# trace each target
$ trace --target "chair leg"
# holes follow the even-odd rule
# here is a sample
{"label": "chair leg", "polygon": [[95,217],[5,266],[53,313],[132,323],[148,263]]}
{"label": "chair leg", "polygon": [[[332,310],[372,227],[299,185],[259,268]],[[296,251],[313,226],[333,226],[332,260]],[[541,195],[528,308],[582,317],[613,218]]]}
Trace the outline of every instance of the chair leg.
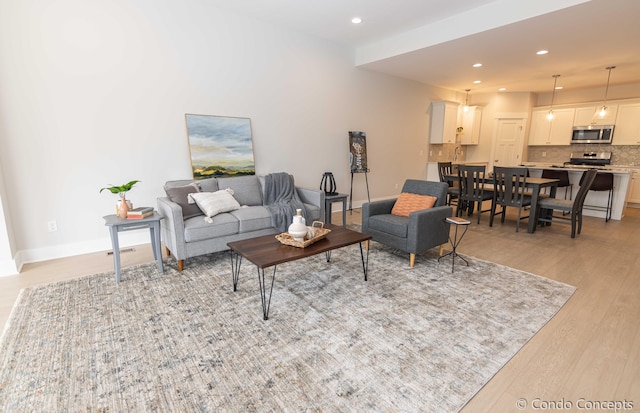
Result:
{"label": "chair leg", "polygon": [[441,244],[439,248],[439,256],[443,256],[444,252],[444,244]]}
{"label": "chair leg", "polygon": [[410,253],[410,267],[413,268],[415,263],[415,255],[414,253]]}

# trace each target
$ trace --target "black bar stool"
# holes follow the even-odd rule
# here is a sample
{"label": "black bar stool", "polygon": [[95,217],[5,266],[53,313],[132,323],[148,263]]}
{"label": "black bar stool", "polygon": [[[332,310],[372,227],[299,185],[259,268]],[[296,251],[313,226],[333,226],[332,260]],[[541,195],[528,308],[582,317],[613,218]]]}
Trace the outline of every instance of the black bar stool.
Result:
{"label": "black bar stool", "polygon": [[555,179],[559,179],[558,188],[565,188],[565,193],[564,198],[566,201],[568,195],[570,200],[572,200],[572,189],[573,185],[569,182],[569,174],[567,170],[561,170],[543,169],[541,177],[544,178]]}
{"label": "black bar stool", "polygon": [[[610,220],[611,216],[612,206],[613,196],[612,198],[614,177],[612,173],[598,172],[594,181],[591,187],[590,186],[590,191],[608,191],[608,198],[606,207],[597,206],[589,205],[584,205],[584,209],[601,210],[606,212],[605,219],[606,223]],[[582,185],[583,178],[581,178],[580,185]]]}

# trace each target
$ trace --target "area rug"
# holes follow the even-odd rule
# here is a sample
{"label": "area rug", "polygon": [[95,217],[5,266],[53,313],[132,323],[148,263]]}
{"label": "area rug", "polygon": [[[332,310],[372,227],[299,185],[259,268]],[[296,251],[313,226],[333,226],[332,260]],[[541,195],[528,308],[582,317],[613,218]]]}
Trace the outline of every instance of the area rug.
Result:
{"label": "area rug", "polygon": [[369,258],[369,281],[364,281],[358,246],[334,251],[329,264],[323,255],[277,266],[269,320],[263,321],[256,267],[244,261],[237,292],[233,292],[229,252],[219,253],[188,260],[184,272],[178,272],[174,261],[169,259],[163,275],[151,264],[122,269],[122,281],[116,285],[113,272],[100,274],[23,290],[0,341],[0,412],[42,411],[155,412],[458,412],[540,328],[551,319],[575,291],[573,287],[521,271],[468,257],[469,267],[457,264],[452,274],[449,260],[438,262],[434,254],[421,255],[410,269],[408,255],[373,243]]}

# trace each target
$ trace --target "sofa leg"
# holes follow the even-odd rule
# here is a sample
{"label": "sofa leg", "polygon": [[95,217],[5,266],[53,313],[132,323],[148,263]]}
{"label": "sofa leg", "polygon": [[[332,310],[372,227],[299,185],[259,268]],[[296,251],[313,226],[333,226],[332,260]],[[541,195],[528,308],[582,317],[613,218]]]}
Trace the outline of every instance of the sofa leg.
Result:
{"label": "sofa leg", "polygon": [[169,247],[165,247],[165,252],[167,257],[170,257],[171,255],[171,253],[169,249],[167,248]]}
{"label": "sofa leg", "polygon": [[415,255],[414,253],[410,253],[410,267],[413,268],[415,263]]}
{"label": "sofa leg", "polygon": [[441,244],[439,248],[439,256],[443,256],[444,250],[444,244]]}
{"label": "sofa leg", "polygon": [[178,265],[178,271],[183,271],[184,267],[184,260],[179,260],[177,261]]}
{"label": "sofa leg", "polygon": [[366,240],[365,243],[365,247],[367,251],[369,250],[370,242],[370,240]]}

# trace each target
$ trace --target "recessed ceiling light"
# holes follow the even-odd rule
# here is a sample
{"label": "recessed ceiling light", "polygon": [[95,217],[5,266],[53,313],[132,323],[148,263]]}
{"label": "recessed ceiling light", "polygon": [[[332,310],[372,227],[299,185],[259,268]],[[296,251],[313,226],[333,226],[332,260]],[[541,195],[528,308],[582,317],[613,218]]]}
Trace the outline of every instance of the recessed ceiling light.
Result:
{"label": "recessed ceiling light", "polygon": [[355,17],[350,21],[355,24],[360,24],[362,21],[362,19],[358,17]]}
{"label": "recessed ceiling light", "polygon": [[477,68],[482,66],[482,63],[476,63],[472,65],[474,66],[472,67]]}
{"label": "recessed ceiling light", "polygon": [[548,51],[546,50],[540,50],[535,53],[538,55],[544,55],[548,53]]}
{"label": "recessed ceiling light", "polygon": [[504,87],[502,87],[497,90],[501,91],[506,91],[506,88]]}
{"label": "recessed ceiling light", "polygon": [[480,84],[481,82],[481,80],[476,80],[472,82],[475,84]]}

